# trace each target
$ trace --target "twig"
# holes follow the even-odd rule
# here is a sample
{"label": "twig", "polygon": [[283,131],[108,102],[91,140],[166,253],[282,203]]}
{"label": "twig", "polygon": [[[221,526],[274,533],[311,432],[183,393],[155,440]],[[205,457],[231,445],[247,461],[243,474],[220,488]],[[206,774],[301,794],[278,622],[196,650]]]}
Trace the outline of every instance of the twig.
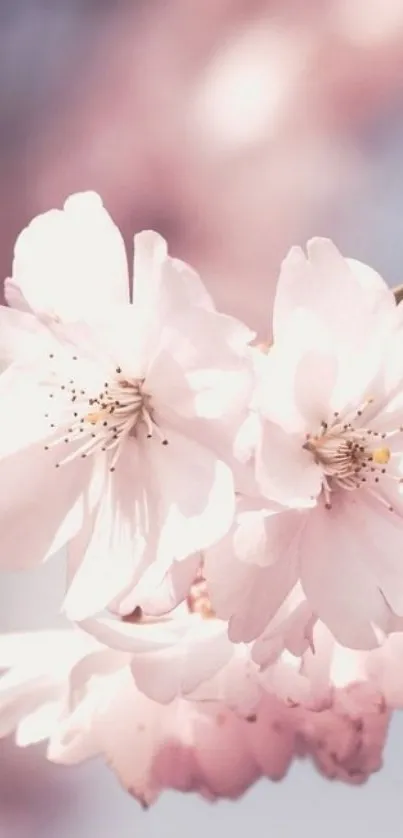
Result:
{"label": "twig", "polygon": [[396,304],[399,304],[403,299],[403,284],[400,285],[395,287],[393,290],[395,298]]}

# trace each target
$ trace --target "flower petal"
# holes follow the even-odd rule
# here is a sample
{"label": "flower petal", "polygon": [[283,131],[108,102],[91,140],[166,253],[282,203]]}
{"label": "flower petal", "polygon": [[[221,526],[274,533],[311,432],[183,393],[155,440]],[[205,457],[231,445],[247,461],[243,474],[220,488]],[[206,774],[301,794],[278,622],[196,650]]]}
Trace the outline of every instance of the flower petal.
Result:
{"label": "flower petal", "polygon": [[378,639],[374,627],[386,628],[390,617],[390,611],[375,579],[367,566],[360,529],[345,509],[352,502],[350,497],[345,498],[338,495],[329,511],[321,504],[309,513],[306,527],[301,543],[301,580],[305,594],[312,609],[329,628],[339,642],[352,648],[369,649],[377,645]]}
{"label": "flower petal", "polygon": [[[70,561],[77,569],[71,583],[64,602],[64,610],[68,618],[78,622],[102,610],[119,595],[134,583],[145,552],[147,533],[141,529],[140,521],[147,515],[144,496],[131,487],[132,477],[131,467],[138,465],[133,447],[127,444],[125,454],[120,458],[115,472],[109,475],[97,510],[93,518],[87,521],[87,526],[70,546]],[[74,555],[75,551],[82,557],[82,562]]]}
{"label": "flower petal", "polygon": [[197,614],[193,618],[189,618],[187,629],[177,641],[164,650],[133,656],[131,667],[138,688],[150,698],[161,703],[169,703],[177,696],[190,694],[203,682],[213,678],[215,674],[227,664],[232,654],[232,646],[227,636],[226,625],[217,620],[199,620]]}
{"label": "flower petal", "polygon": [[[274,334],[276,340],[283,330],[290,315],[296,309],[302,307],[309,308],[327,327],[333,339],[339,342],[343,341],[344,347],[350,350],[364,344],[370,334],[376,320],[381,313],[388,319],[392,314],[394,305],[393,296],[381,279],[370,269],[365,266],[345,260],[332,242],[326,239],[317,238],[311,240],[307,246],[308,258],[299,247],[293,247],[283,263],[278,284],[274,310]],[[356,312],[360,312],[359,319]]]}
{"label": "flower petal", "polygon": [[288,506],[292,506],[300,508],[313,506],[322,488],[322,475],[320,467],[315,463],[311,454],[303,448],[303,438],[300,434],[289,434],[280,426],[268,421],[263,424],[260,440],[260,445],[256,455],[256,479],[265,497]]}
{"label": "flower petal", "polygon": [[239,321],[201,308],[193,307],[187,309],[171,323],[167,322],[161,337],[159,349],[155,354],[147,374],[147,384],[156,397],[156,406],[163,415],[165,405],[181,417],[189,418],[222,419],[231,420],[235,417],[240,424],[252,395],[252,364],[246,348],[251,333]]}
{"label": "flower petal", "polygon": [[213,707],[209,715],[200,715],[194,719],[194,743],[197,750],[197,762],[207,787],[213,797],[228,797],[234,800],[239,796],[259,777],[260,771],[256,761],[250,750],[243,734],[244,728],[248,723],[239,719],[224,707]]}
{"label": "flower petal", "polygon": [[167,568],[173,559],[183,559],[206,548],[223,536],[231,526],[235,509],[235,499],[233,481],[231,470],[213,452],[171,429],[168,434],[170,443],[164,447],[156,440],[146,440],[144,472],[155,476],[155,501],[158,505],[160,524],[156,561],[162,561]]}
{"label": "flower petal", "polygon": [[154,563],[145,569],[138,583],[132,591],[120,598],[113,606],[113,610],[120,614],[126,615],[132,613],[136,607],[140,607],[145,615],[157,616],[169,613],[181,603],[188,595],[190,588],[196,577],[201,560],[200,555],[194,555],[180,561],[174,561],[171,567],[167,570]]}
{"label": "flower petal", "polygon": [[0,306],[0,371],[8,365],[16,361],[30,367],[37,359],[48,355],[54,347],[54,341],[52,336],[40,321],[30,313],[14,310],[5,306]]}
{"label": "flower petal", "polygon": [[129,302],[129,292],[127,264],[123,239],[103,206],[100,197],[91,191],[70,196],[65,203],[63,210],[53,210],[35,218],[20,235],[16,242],[13,267],[11,304],[16,303],[16,289],[20,292],[30,308],[37,313],[45,313],[67,320],[78,319],[96,309],[107,309],[110,304]]}
{"label": "flower petal", "polygon": [[312,430],[320,430],[321,422],[328,420],[329,408],[332,403],[332,395],[337,379],[338,368],[337,357],[329,352],[325,353],[317,350],[311,350],[304,354],[296,368],[295,383],[295,396],[297,408]]}
{"label": "flower petal", "polygon": [[245,581],[245,588],[244,595],[237,611],[232,617],[229,624],[229,637],[234,642],[249,642],[257,638],[264,630],[296,582],[297,574],[294,562],[286,558],[265,569],[260,568],[250,572],[248,577]]}
{"label": "flower petal", "polygon": [[275,696],[266,695],[261,702],[257,714],[257,722],[247,723],[245,734],[247,739],[248,745],[264,776],[277,781],[282,779],[288,769],[294,755],[296,734],[294,721],[288,709]]}
{"label": "flower petal", "polygon": [[392,610],[403,616],[403,583],[402,560],[402,520],[401,515],[391,511],[378,502],[376,498],[364,492],[354,499],[354,504],[350,504],[347,511],[351,521],[351,526],[360,532],[360,537],[362,541],[361,549],[369,574],[373,575],[379,587]]}
{"label": "flower petal", "polygon": [[146,620],[139,623],[115,619],[99,618],[89,618],[80,622],[80,628],[88,633],[100,643],[117,651],[133,655],[143,653],[156,652],[167,649],[176,643],[188,630],[188,623],[166,619]]}
{"label": "flower petal", "polygon": [[[83,520],[83,511],[87,505],[85,498],[91,472],[91,464],[77,459],[57,469],[55,465],[58,455],[57,448],[45,453],[40,442],[0,460],[0,522],[2,537],[1,541],[0,566],[12,569],[31,566],[42,562],[46,556],[61,546],[76,533]],[[76,509],[74,515],[69,514],[72,508]]]}
{"label": "flower petal", "polygon": [[163,300],[166,307],[200,306],[212,310],[214,309],[212,300],[199,276],[191,267],[177,259],[171,258],[168,254],[167,244],[163,237],[154,231],[146,230],[134,236],[134,277],[133,300],[135,306],[150,312]]}
{"label": "flower petal", "polygon": [[[298,513],[286,511],[263,519],[265,530],[262,534],[262,520],[256,513],[248,512],[238,517],[230,532],[223,540],[205,553],[204,571],[213,608],[220,618],[230,620],[230,637],[233,642],[248,642],[256,638],[267,626],[297,580],[296,558],[299,538],[304,521]],[[254,525],[256,530],[255,534],[250,533]]]}
{"label": "flower petal", "polygon": [[[157,510],[152,506],[145,475],[142,470],[138,447],[134,438],[125,441],[124,449],[116,464],[114,472],[107,471],[107,475],[102,484],[102,497],[96,512],[71,548],[69,557],[70,573],[73,579],[66,598],[65,606],[78,622],[129,595],[155,556],[155,542],[158,524],[156,516]],[[137,475],[137,480],[133,485],[133,475]]]}

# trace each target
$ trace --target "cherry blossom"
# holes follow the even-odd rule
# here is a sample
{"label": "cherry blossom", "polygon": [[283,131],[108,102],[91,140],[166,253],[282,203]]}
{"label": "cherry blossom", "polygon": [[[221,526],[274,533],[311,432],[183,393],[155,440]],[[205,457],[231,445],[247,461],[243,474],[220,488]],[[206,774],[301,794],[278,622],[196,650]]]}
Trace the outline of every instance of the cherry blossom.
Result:
{"label": "cherry blossom", "polygon": [[[254,559],[250,536],[243,538],[235,531],[235,550],[242,561],[235,564],[237,576],[243,572],[245,603],[238,592],[238,639],[252,640],[270,621],[274,612],[299,580],[312,614],[324,621],[341,643],[354,648],[369,648],[378,644],[393,624],[393,614],[403,615],[403,576],[401,560],[401,544],[403,529],[402,463],[403,445],[403,353],[402,308],[395,306],[394,297],[381,278],[367,266],[343,258],[331,242],[317,238],[308,243],[308,257],[298,248],[293,248],[282,267],[275,304],[273,323],[273,346],[259,364],[260,379],[254,405],[260,423],[255,434],[255,474],[261,492],[277,514],[265,515],[265,539]],[[258,575],[267,579],[255,605],[250,589],[259,587]],[[249,623],[242,628],[240,615],[249,610]]]}
{"label": "cherry blossom", "polygon": [[62,211],[53,210],[33,220],[17,240],[12,276],[5,289],[11,308],[1,308],[2,346],[9,365],[0,378],[3,405],[0,426],[0,517],[2,536],[1,564],[11,567],[39,562],[66,543],[71,542],[70,585],[65,604],[66,612],[76,620],[98,611],[133,588],[153,562],[162,576],[174,560],[179,561],[218,540],[231,526],[235,503],[232,470],[232,440],[246,413],[252,382],[247,346],[253,334],[237,320],[217,313],[198,276],[185,264],[168,256],[165,241],[156,233],[147,231],[135,236],[133,296],[129,295],[129,277],[123,240],[96,194],[86,193],[70,196]]}
{"label": "cherry blossom", "polygon": [[[243,719],[219,701],[197,702],[177,698],[166,704],[160,704],[146,697],[136,686],[131,670],[129,654],[110,650],[93,640],[92,650],[86,636],[72,630],[39,633],[30,635],[10,635],[0,638],[0,668],[9,670],[0,681],[0,732],[4,735],[15,728],[17,745],[23,746],[48,739],[48,758],[56,762],[71,764],[102,754],[128,790],[145,806],[153,802],[163,788],[198,792],[210,800],[219,797],[237,797],[262,775],[279,780],[288,768],[295,746],[295,732],[291,711],[274,696],[266,698],[258,723],[256,718]],[[81,657],[77,657],[77,638],[82,640]],[[48,671],[43,669],[43,657],[47,655]],[[24,650],[31,654],[28,666]]]}
{"label": "cherry blossom", "polygon": [[381,694],[369,684],[357,683],[335,693],[332,705],[318,713],[303,714],[300,732],[300,756],[312,755],[315,763],[320,772],[330,779],[336,779],[353,784],[359,784],[366,780],[370,774],[382,768],[382,753],[388,729],[389,715],[386,704]]}
{"label": "cherry blossom", "polygon": [[403,531],[403,311],[380,277],[368,267],[342,257],[329,240],[309,241],[306,255],[294,247],[282,266],[275,304],[271,344],[253,346],[254,336],[244,324],[217,312],[199,277],[185,264],[169,256],[164,239],[149,230],[135,236],[132,293],[123,239],[95,193],[72,195],[63,208],[35,218],[16,242],[12,276],[6,283],[7,307],[1,307],[0,376],[3,398],[0,425],[0,514],[3,567],[36,565],[67,544],[67,592],[63,608],[75,625],[68,630],[0,636],[0,737],[15,731],[18,746],[46,740],[48,758],[68,765],[101,754],[135,798],[148,807],[165,788],[198,792],[209,799],[237,797],[260,777],[282,778],[294,757],[310,757],[325,776],[359,784],[380,767],[391,708],[403,707],[403,685],[398,666],[402,651],[403,597],[400,542]]}
{"label": "cherry blossom", "polygon": [[[280,610],[266,631],[254,644],[234,643],[228,635],[227,622],[215,615],[204,578],[201,572],[192,585],[186,602],[166,616],[150,618],[138,605],[132,614],[120,619],[101,617],[87,619],[79,625],[101,644],[120,654],[130,655],[130,669],[138,688],[153,701],[167,705],[178,697],[200,702],[220,700],[241,718],[253,718],[267,695],[275,695],[289,706],[299,706],[316,711],[332,705],[334,685],[331,668],[337,645],[325,626],[313,620],[309,636],[306,632],[306,602],[300,592],[296,591],[287,606]],[[359,668],[360,659],[355,668],[365,681],[365,671]]]}
{"label": "cherry blossom", "polygon": [[[0,735],[6,735],[15,730],[17,746],[24,747],[39,741],[47,741],[47,756],[51,761],[71,765],[97,755],[103,756],[124,786],[144,806],[150,805],[165,788],[198,792],[208,799],[223,797],[236,798],[261,776],[277,780],[284,776],[293,756],[312,756],[318,767],[325,775],[356,784],[379,768],[388,722],[385,698],[362,671],[360,682],[349,681],[334,690],[332,700],[316,711],[284,701],[273,693],[262,693],[255,713],[245,717],[229,707],[221,697],[201,699],[177,697],[163,704],[149,698],[136,685],[132,669],[133,652],[113,650],[78,630],[3,635],[0,639],[0,667],[5,673],[0,680]],[[392,656],[388,667],[391,676],[397,660]],[[365,659],[375,653],[360,653]]]}

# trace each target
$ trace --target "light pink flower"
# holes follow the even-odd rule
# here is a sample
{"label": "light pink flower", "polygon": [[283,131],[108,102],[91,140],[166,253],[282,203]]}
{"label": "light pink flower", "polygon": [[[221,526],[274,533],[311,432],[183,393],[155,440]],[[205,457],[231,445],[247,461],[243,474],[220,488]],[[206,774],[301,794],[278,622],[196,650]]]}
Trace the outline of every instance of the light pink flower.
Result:
{"label": "light pink flower", "polygon": [[266,695],[275,695],[288,705],[317,710],[329,706],[332,700],[333,683],[331,671],[335,642],[325,627],[312,619],[309,636],[306,631],[308,621],[306,602],[299,590],[295,591],[262,636],[252,645],[232,642],[228,635],[227,622],[216,617],[207,594],[206,583],[202,580],[193,584],[186,603],[176,609],[168,616],[154,618],[144,615],[139,608],[123,620],[107,618],[93,618],[83,621],[80,626],[102,644],[121,654],[129,654],[131,670],[138,688],[152,700],[166,704],[179,697],[199,702],[219,700],[242,718],[253,716]]}
{"label": "light pink flower", "polygon": [[[84,635],[81,658],[77,659],[77,635],[72,631],[54,633],[41,632],[36,635],[11,635],[0,638],[0,668],[11,667],[0,683],[0,733],[7,734],[15,727],[17,743],[22,746],[48,738],[48,758],[59,763],[72,764],[96,755],[102,755],[129,791],[145,806],[151,804],[164,788],[198,792],[209,799],[220,797],[238,798],[262,774],[278,781],[287,770],[295,748],[295,733],[292,711],[274,697],[266,696],[258,718],[243,719],[219,701],[195,702],[177,698],[165,705],[152,701],[138,690],[133,679],[129,654],[115,652],[94,642],[92,652],[88,647],[88,639]],[[43,670],[43,658],[46,653],[49,667],[47,675]],[[25,658],[24,649],[31,655],[30,665]]]}
{"label": "light pink flower", "polygon": [[[326,623],[341,643],[356,648],[370,648],[378,643],[382,634],[390,630],[393,612],[403,615],[403,576],[401,554],[403,529],[402,464],[403,442],[403,339],[401,307],[395,307],[393,294],[375,272],[360,263],[343,259],[331,241],[316,239],[308,243],[308,259],[298,247],[293,249],[283,264],[277,292],[274,315],[274,344],[265,359],[256,399],[261,425],[256,441],[256,479],[266,499],[283,505],[283,511],[268,520],[265,551],[254,561],[271,573],[270,593],[260,595],[271,603],[249,601],[249,609],[262,611],[253,617],[259,629],[272,618],[273,600],[283,600],[299,579],[312,612]],[[252,551],[247,559],[256,576]],[[245,627],[244,639],[251,639],[251,627]]]}
{"label": "light pink flower", "polygon": [[317,621],[312,634],[312,647],[303,654],[301,662],[301,672],[307,679],[323,689],[326,681],[329,689],[329,700],[327,706],[323,703],[320,713],[313,714],[305,713],[301,719],[300,731],[303,745],[302,752],[312,755],[317,766],[326,776],[354,783],[362,782],[371,772],[379,770],[382,764],[382,753],[389,724],[391,708],[403,706],[403,684],[400,675],[400,660],[402,652],[402,634],[391,634],[381,647],[368,651],[349,650],[337,643],[325,625]]}
{"label": "light pink flower", "polygon": [[[262,693],[254,713],[244,718],[216,694],[203,699],[174,697],[169,703],[161,704],[144,695],[136,686],[132,670],[133,652],[111,650],[77,630],[4,636],[0,638],[0,669],[8,670],[0,681],[0,735],[6,735],[15,729],[17,744],[21,746],[48,739],[48,759],[71,765],[96,755],[103,756],[128,790],[144,805],[152,803],[164,788],[198,792],[210,799],[218,797],[237,797],[262,775],[277,780],[284,775],[294,754],[313,756],[322,773],[351,782],[364,779],[370,772],[378,769],[388,723],[388,715],[382,692],[363,678],[356,684],[348,679],[355,674],[350,670],[343,686],[334,689],[330,700],[317,712],[291,702],[285,702],[272,693]],[[242,691],[245,680],[238,671],[238,689]],[[396,659],[391,659],[390,674],[395,671]],[[323,656],[330,661],[326,647]]]}
{"label": "light pink flower", "polygon": [[[190,614],[185,606],[177,609],[171,617],[152,618],[142,617],[139,622],[106,618],[94,618],[83,621],[80,626],[104,645],[116,651],[130,656],[130,666],[137,685],[148,697],[160,703],[169,703],[176,697],[199,696],[202,691],[201,686],[210,681],[215,691],[217,682],[223,674],[225,701],[239,712],[247,715],[258,702],[260,695],[257,679],[252,677],[256,668],[250,660],[246,647],[233,645],[227,637],[226,623],[214,618],[207,618],[196,612]],[[237,689],[233,696],[229,693],[233,685],[231,677],[227,679],[227,672],[233,668],[235,659],[241,662],[241,671],[245,673],[249,667],[249,678],[244,678],[244,690]]]}
{"label": "light pink flower", "polygon": [[197,701],[220,700],[243,718],[255,713],[262,696],[268,693],[275,694],[287,703],[313,708],[328,704],[330,690],[328,645],[320,641],[320,654],[315,654],[314,663],[309,662],[309,678],[306,674],[304,654],[308,648],[314,649],[314,619],[308,635],[306,602],[299,590],[280,610],[264,634],[252,647],[244,643],[233,643],[226,621],[218,618],[209,599],[206,582],[200,573],[192,584],[185,602],[167,615],[161,617],[147,616],[139,605],[125,619],[93,618],[81,622],[80,627],[89,633],[101,643],[117,652],[131,655],[131,668],[137,687],[151,699],[163,703],[169,703],[177,697],[185,697]]}
{"label": "light pink flower", "polygon": [[80,619],[130,591],[153,561],[162,575],[174,559],[180,560],[218,540],[230,526],[234,511],[234,493],[231,469],[231,442],[250,398],[251,383],[246,348],[252,334],[238,321],[217,313],[198,276],[185,264],[168,256],[165,242],[157,233],[145,232],[135,237],[133,303],[129,294],[129,278],[123,241],[97,195],[88,192],[69,197],[63,211],[53,210],[35,219],[22,233],[16,245],[12,279],[7,283],[7,300],[17,309],[0,309],[4,353],[15,359],[0,379],[2,410],[0,425],[0,518],[2,534],[1,562],[11,567],[35,563],[75,537],[70,573],[73,578],[65,605],[70,616]]}
{"label": "light pink flower", "polygon": [[390,715],[383,696],[369,684],[357,683],[335,692],[332,705],[318,713],[304,713],[301,717],[300,737],[301,755],[311,755],[320,772],[331,779],[337,779],[354,784],[361,783],[382,767],[382,754],[388,729]]}

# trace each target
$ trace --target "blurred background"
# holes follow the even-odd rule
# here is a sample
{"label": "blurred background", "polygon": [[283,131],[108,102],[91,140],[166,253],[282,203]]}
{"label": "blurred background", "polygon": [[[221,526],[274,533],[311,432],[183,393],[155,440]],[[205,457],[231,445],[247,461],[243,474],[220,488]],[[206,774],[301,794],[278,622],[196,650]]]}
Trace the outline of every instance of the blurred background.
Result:
{"label": "blurred background", "polygon": [[[14,238],[32,216],[60,204],[73,191],[97,189],[125,236],[130,254],[132,233],[151,226],[167,238],[171,253],[189,261],[201,271],[219,306],[242,317],[266,339],[278,267],[289,246],[313,235],[331,235],[345,254],[370,262],[392,285],[403,282],[403,0],[0,0],[0,277],[10,274]],[[35,750],[16,752],[9,742],[0,749],[0,838],[106,838],[115,833],[121,838],[163,838],[233,831],[237,837],[254,828],[284,838],[301,833],[332,838],[343,829],[348,836],[400,836],[403,724],[397,716],[392,726],[383,771],[362,788],[349,788],[320,779],[304,762],[294,766],[287,780],[278,786],[260,783],[241,802],[211,804],[167,793],[150,813],[143,813],[102,765],[90,764],[74,770],[48,766]],[[0,593],[0,631],[44,627],[57,623],[63,588],[63,559],[34,574],[3,576]]]}

